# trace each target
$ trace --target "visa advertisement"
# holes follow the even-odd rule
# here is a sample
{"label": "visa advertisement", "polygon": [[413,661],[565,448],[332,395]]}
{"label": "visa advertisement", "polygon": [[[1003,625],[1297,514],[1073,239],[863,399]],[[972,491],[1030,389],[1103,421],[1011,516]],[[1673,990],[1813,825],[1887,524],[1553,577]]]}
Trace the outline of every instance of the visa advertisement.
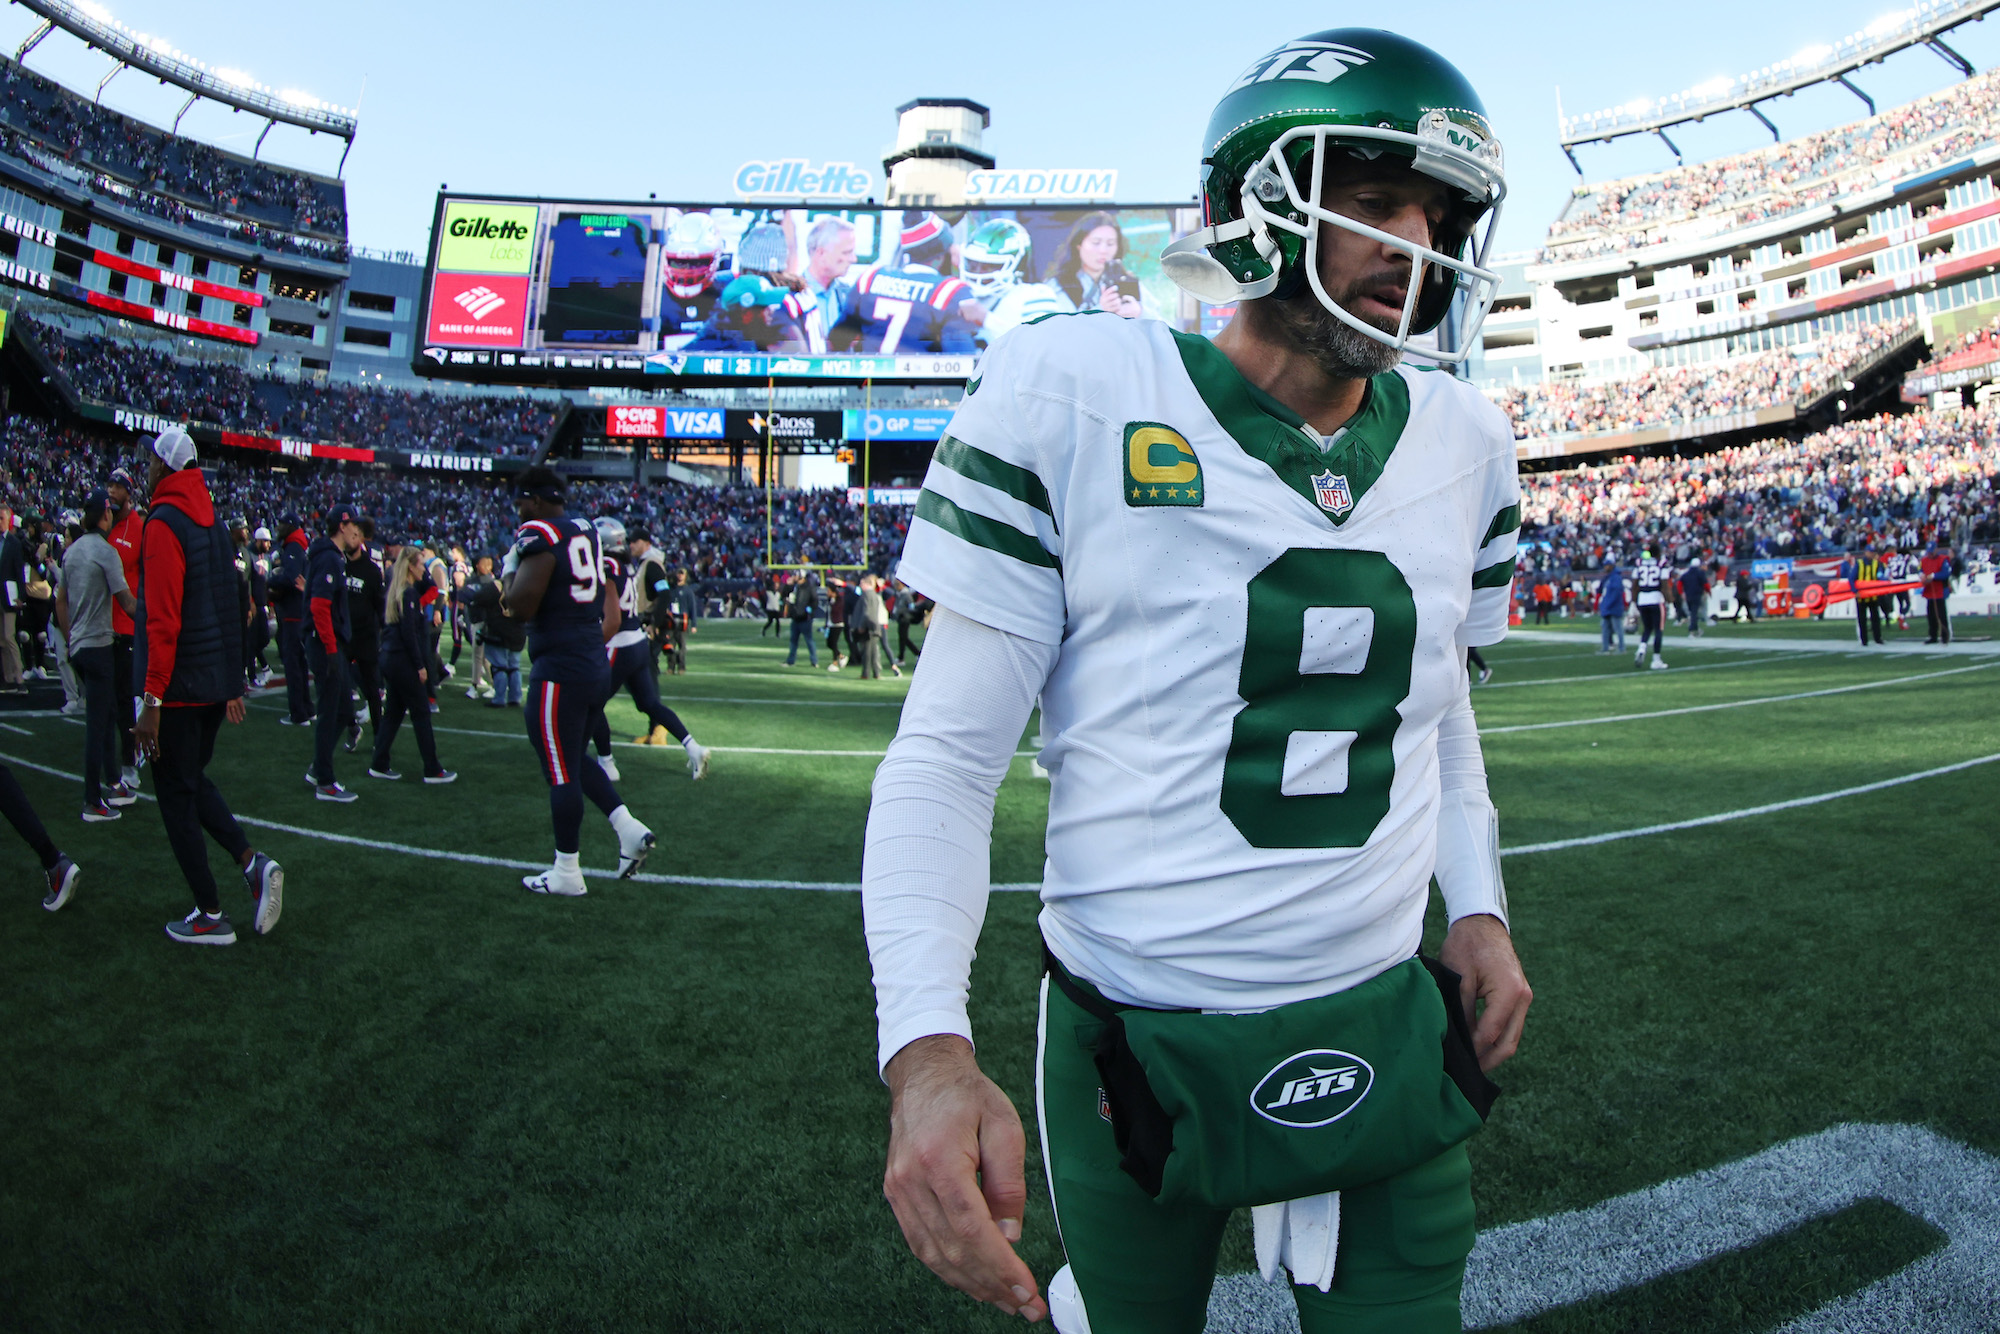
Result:
{"label": "visa advertisement", "polygon": [[[1168,280],[1158,262],[1163,247],[1200,225],[1198,210],[1186,206],[1038,205],[883,209],[830,201],[820,205],[683,204],[439,196],[426,278],[424,339],[412,360],[419,374],[507,383],[642,384],[658,388],[679,381],[945,381],[970,379],[991,341],[1023,323],[1049,315],[1089,310],[1166,320],[1189,332],[1201,329],[1201,308]],[[921,439],[931,427],[884,424],[883,432],[849,432],[850,438]]]}

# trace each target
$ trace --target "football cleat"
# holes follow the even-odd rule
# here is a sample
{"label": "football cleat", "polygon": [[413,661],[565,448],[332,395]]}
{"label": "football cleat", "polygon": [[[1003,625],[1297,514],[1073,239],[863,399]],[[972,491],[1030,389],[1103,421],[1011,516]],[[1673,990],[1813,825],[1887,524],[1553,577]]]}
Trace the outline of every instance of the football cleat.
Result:
{"label": "football cleat", "polygon": [[657,842],[656,836],[649,830],[640,825],[634,837],[628,838],[621,836],[618,875],[620,879],[630,878],[641,870]]}
{"label": "football cleat", "polygon": [[614,757],[610,755],[595,756],[596,762],[609,780],[615,782],[619,780],[621,775]]}
{"label": "football cleat", "polygon": [[264,854],[253,853],[252,862],[241,872],[256,904],[254,927],[258,934],[268,934],[276,925],[282,909],[282,896],[284,873],[280,865]]}
{"label": "football cleat", "polygon": [[233,927],[226,915],[220,914],[210,917],[197,908],[185,918],[166,925],[165,932],[174,942],[204,945],[231,945],[236,941]]}
{"label": "football cleat", "polygon": [[710,749],[691,741],[687,747],[687,762],[692,781],[699,781],[704,777],[708,767],[711,753]]}
{"label": "football cleat", "polygon": [[45,871],[48,890],[42,902],[43,909],[53,912],[60,909],[73,897],[80,879],[80,870],[68,856],[60,854],[56,864]]}
{"label": "football cleat", "polygon": [[582,896],[588,892],[581,874],[572,879],[561,876],[557,870],[552,868],[537,875],[523,877],[522,886],[533,893],[569,897]]}

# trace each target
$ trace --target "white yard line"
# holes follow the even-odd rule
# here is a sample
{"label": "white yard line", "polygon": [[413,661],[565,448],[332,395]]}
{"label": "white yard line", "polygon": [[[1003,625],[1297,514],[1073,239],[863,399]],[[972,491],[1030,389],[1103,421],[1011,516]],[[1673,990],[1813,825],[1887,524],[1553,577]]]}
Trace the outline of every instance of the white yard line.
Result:
{"label": "white yard line", "polygon": [[[1921,781],[2000,761],[2000,752],[1936,768],[1819,794],[1675,822],[1563,840],[1501,848],[1500,855],[1510,856],[1562,850],[1695,828],[1814,805]],[[546,864],[420,847],[317,830],[239,815],[239,823],[299,837],[436,860],[520,870],[543,870]],[[858,883],[736,879],[707,876],[667,876],[642,873],[631,878],[644,883],[750,889],[795,889],[854,893],[862,887]],[[1,752],[0,761],[78,783],[81,776]],[[1023,892],[1040,890],[1037,883],[1005,883],[990,886],[996,892]],[[586,875],[598,878],[616,878],[614,870],[586,870]],[[146,801],[155,800],[150,794],[141,794]]]}
{"label": "white yard line", "polygon": [[28,730],[8,723],[0,722],[0,727],[8,731],[13,732],[19,735],[32,737],[35,734]]}
{"label": "white yard line", "polygon": [[[1542,678],[1519,681],[1501,681],[1473,688],[1478,691],[1586,682],[1622,681],[1627,683],[1654,680],[1649,669],[1633,669],[1558,678]],[[1753,658],[1720,663],[1707,663],[1695,666],[1669,668],[1675,675],[1698,671],[1769,666],[1800,661],[1814,655],[1798,654],[1788,657]]]}
{"label": "white yard line", "polygon": [[1819,804],[1847,797],[1869,793],[1973,768],[2000,760],[2000,752],[1907,775],[1819,794],[1686,820],[1563,840],[1501,848],[1500,855],[1509,856],[1562,850],[1700,827]]}
{"label": "white yard line", "polygon": [[1863,683],[1776,696],[1763,697],[1645,712],[1505,726],[1479,729],[1482,736],[1651,719],[1836,695],[1985,670],[2000,665],[2000,661]]}

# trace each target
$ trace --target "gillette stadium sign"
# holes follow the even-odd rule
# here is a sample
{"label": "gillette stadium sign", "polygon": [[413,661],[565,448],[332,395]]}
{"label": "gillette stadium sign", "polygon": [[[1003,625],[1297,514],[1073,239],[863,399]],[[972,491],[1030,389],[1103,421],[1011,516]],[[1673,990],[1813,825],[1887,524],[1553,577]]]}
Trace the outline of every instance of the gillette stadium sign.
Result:
{"label": "gillette stadium sign", "polygon": [[1109,201],[1115,197],[1119,172],[1115,169],[1001,169],[970,172],[966,178],[966,195],[969,200],[988,202],[1005,201],[1030,202],[1063,201]]}
{"label": "gillette stadium sign", "polygon": [[737,197],[748,199],[768,198],[828,200],[844,202],[858,202],[870,197],[873,187],[873,176],[868,170],[847,162],[830,162],[814,169],[807,158],[806,159],[756,160],[743,163],[734,174],[733,185]]}

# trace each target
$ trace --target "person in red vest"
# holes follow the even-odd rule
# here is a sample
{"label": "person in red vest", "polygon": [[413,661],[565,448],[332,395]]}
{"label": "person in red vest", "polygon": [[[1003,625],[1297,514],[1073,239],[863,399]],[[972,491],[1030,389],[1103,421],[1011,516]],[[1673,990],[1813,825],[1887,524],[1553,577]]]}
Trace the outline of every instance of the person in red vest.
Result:
{"label": "person in red vest", "polygon": [[252,848],[207,770],[223,720],[241,724],[246,714],[239,630],[247,613],[247,592],[237,576],[229,534],[219,523],[189,435],[174,427],[155,440],[149,485],[152,506],[143,530],[138,568],[135,667],[144,685],[143,708],[133,731],[141,752],[153,761],[157,800],[170,845],[197,903],[193,912],[166,925],[166,935],[177,943],[233,945],[234,928],[222,908],[208,859],[204,831],[235,858],[254,900],[254,930],[265,935],[276,925],[281,907],[284,871],[276,862]]}
{"label": "person in red vest", "polygon": [[1951,638],[1948,605],[1951,581],[1956,569],[1949,551],[1933,541],[1922,558],[1920,568],[1923,583],[1921,591],[1925,601],[1928,633],[1927,644],[1950,644]]}

